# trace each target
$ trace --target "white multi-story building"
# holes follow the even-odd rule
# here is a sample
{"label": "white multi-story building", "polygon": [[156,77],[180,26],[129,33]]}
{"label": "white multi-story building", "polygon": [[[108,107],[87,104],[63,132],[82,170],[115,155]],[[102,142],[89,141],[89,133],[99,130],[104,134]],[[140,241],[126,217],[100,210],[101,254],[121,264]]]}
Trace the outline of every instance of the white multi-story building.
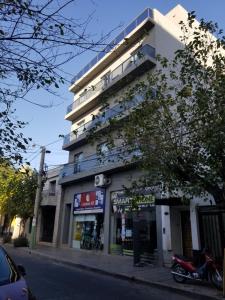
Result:
{"label": "white multi-story building", "polygon": [[[86,135],[99,119],[92,117],[101,114],[102,103],[106,100],[109,106],[100,119],[102,123],[102,130],[107,134],[108,119],[122,111],[118,101],[130,87],[139,81],[144,79],[147,73],[157,68],[156,55],[159,54],[170,59],[174,56],[174,52],[183,45],[180,40],[181,33],[179,22],[187,18],[187,11],[179,5],[165,15],[154,9],[146,9],[125,28],[108,46],[88,63],[72,80],[70,90],[74,95],[73,103],[68,106],[65,119],[71,122],[71,132],[64,138],[63,149],[69,152],[69,160],[60,173],[59,183],[63,191],[61,201],[62,212],[60,238],[60,244],[74,248],[98,249],[108,253],[132,255],[133,247],[134,224],[138,225],[141,256],[146,259],[156,257],[161,261],[168,262],[173,252],[188,255],[194,250],[199,250],[201,246],[198,217],[198,207],[202,205],[210,205],[210,200],[204,203],[199,199],[193,199],[190,206],[185,206],[177,199],[173,199],[160,195],[149,197],[149,203],[141,209],[138,220],[129,209],[129,200],[124,194],[124,186],[129,186],[132,179],[138,178],[141,174],[137,164],[125,163],[118,158],[119,144],[113,149],[109,150],[103,139],[89,142]],[[97,153],[100,149],[109,159],[103,161],[99,160]]]}

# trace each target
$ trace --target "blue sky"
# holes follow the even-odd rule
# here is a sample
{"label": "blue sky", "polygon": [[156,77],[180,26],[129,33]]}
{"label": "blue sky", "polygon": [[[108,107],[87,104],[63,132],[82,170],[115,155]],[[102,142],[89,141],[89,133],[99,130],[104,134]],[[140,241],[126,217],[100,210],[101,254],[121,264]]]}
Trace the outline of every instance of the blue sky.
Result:
{"label": "blue sky", "polygon": [[[225,9],[225,0],[182,0],[178,1],[174,0],[117,0],[110,1],[102,0],[78,0],[76,4],[65,11],[66,15],[81,19],[94,12],[93,19],[89,27],[89,32],[96,38],[101,34],[105,34],[118,26],[125,26],[128,24],[147,7],[158,9],[161,13],[165,13],[178,4],[180,4],[189,11],[195,11],[198,19],[202,18],[214,21],[218,23],[220,28],[225,29],[225,19],[224,15]],[[70,127],[70,122],[64,120],[66,108],[72,101],[72,94],[68,92],[68,85],[60,88],[59,92],[60,96],[58,97],[39,91],[33,93],[29,96],[31,100],[45,104],[54,103],[54,107],[47,109],[41,108],[19,100],[16,104],[16,114],[19,119],[29,123],[23,131],[26,136],[32,137],[35,147],[30,150],[27,156],[31,161],[32,167],[39,168],[39,146],[52,144],[46,147],[52,152],[46,155],[46,162],[49,167],[59,164],[67,162],[68,156],[67,152],[61,150],[63,141],[58,138],[59,134],[65,134],[69,133]],[[92,52],[87,52],[69,64],[65,66],[65,71],[71,74],[71,79],[95,54]],[[123,29],[121,28],[114,32],[110,39]]]}

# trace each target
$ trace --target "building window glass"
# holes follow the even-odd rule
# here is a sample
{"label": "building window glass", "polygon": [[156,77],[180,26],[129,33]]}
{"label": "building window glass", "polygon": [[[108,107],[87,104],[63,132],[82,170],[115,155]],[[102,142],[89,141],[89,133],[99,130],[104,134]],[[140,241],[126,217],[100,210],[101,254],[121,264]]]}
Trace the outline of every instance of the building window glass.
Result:
{"label": "building window glass", "polygon": [[81,152],[79,153],[74,155],[74,174],[75,174],[81,171],[81,162],[83,159],[83,152]]}
{"label": "building window glass", "polygon": [[50,181],[49,184],[49,195],[50,195],[54,196],[56,192],[56,180],[52,181]]}
{"label": "building window glass", "polygon": [[109,153],[109,148],[108,143],[105,142],[100,144],[97,146],[97,153],[101,155],[105,155]]}
{"label": "building window glass", "polygon": [[76,132],[76,136],[77,136],[81,135],[84,131],[85,125],[84,126],[85,122],[85,119],[81,120],[81,121],[77,123],[77,127],[75,131]]}
{"label": "building window glass", "polygon": [[104,143],[99,144],[97,147],[98,163],[102,165],[103,164],[107,163],[109,160],[110,159],[109,154],[110,150],[108,145],[105,141]]}
{"label": "building window glass", "polygon": [[134,64],[138,62],[143,55],[143,53],[141,51],[141,45],[139,48],[134,51],[131,55],[130,60],[131,63]]}

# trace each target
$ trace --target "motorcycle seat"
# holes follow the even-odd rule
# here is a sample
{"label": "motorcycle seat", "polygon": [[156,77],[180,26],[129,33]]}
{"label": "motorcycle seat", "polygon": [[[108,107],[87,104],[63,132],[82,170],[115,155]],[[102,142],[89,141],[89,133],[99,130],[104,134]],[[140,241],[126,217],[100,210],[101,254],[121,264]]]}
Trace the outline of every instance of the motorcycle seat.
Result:
{"label": "motorcycle seat", "polygon": [[177,257],[177,258],[187,262],[192,262],[192,258],[189,258],[182,255],[178,255],[176,254],[173,256]]}

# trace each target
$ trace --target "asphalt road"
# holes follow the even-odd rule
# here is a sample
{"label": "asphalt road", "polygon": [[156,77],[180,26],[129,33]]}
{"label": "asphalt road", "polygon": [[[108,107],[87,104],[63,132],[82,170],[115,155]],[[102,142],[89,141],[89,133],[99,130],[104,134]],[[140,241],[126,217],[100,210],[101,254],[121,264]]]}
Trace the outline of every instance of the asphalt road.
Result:
{"label": "asphalt road", "polygon": [[11,249],[9,253],[17,264],[21,264],[25,267],[27,274],[26,279],[33,293],[37,298],[39,300],[84,300],[82,299],[89,300],[139,300],[186,300],[191,298],[183,295],[171,293],[167,291],[159,289],[112,277],[103,275],[89,271],[74,268],[55,263],[50,260],[34,255],[35,254],[29,255],[27,253]]}

